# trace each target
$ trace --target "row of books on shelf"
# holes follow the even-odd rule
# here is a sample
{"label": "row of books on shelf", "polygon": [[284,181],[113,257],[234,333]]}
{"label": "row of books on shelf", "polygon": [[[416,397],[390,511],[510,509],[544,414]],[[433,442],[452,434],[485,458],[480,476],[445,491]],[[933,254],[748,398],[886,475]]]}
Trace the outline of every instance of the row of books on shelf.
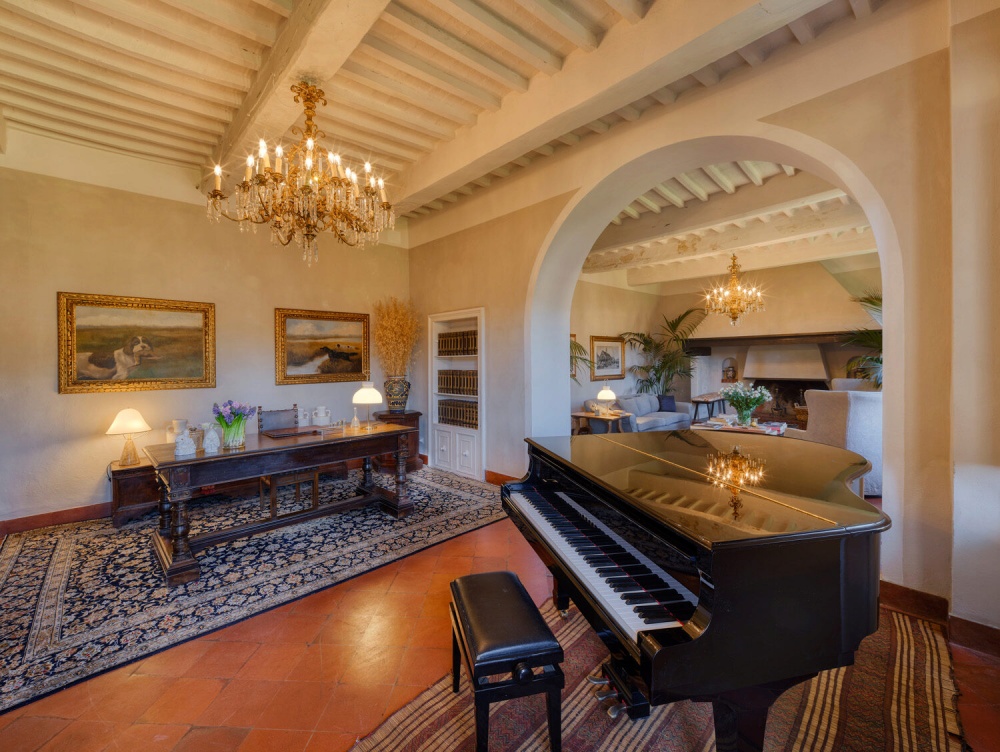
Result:
{"label": "row of books on shelf", "polygon": [[459,400],[451,400],[446,399],[438,401],[438,423],[474,429],[478,429],[478,403]]}
{"label": "row of books on shelf", "polygon": [[444,332],[438,334],[438,356],[476,355],[478,351],[478,330],[473,330],[464,331]]}
{"label": "row of books on shelf", "polygon": [[438,392],[466,396],[478,396],[478,372],[474,370],[440,370],[438,374]]}

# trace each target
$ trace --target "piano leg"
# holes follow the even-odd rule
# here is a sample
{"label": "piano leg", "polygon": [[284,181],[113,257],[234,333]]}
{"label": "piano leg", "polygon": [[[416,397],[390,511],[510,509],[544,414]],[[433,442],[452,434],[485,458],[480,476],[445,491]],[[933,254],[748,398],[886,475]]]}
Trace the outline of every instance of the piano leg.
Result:
{"label": "piano leg", "polygon": [[[712,698],[717,752],[763,752],[767,718],[770,707],[784,691],[795,685],[814,677],[816,673],[728,692]],[[709,698],[692,698],[698,701],[705,701]]]}
{"label": "piano leg", "polygon": [[740,707],[723,700],[717,700],[712,702],[713,708],[717,752],[762,752],[766,723],[769,706],[764,708],[752,708]]}
{"label": "piano leg", "polygon": [[564,617],[566,616],[570,606],[570,595],[565,589],[561,589],[559,583],[559,577],[557,573],[558,570],[554,567],[549,567],[553,575],[553,586],[552,595],[554,604]]}

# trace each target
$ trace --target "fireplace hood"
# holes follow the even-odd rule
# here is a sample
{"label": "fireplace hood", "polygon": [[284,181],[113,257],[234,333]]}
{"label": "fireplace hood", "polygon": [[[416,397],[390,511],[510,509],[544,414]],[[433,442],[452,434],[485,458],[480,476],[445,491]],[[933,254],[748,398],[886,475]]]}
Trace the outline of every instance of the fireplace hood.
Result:
{"label": "fireplace hood", "polygon": [[744,371],[744,377],[748,379],[761,379],[828,380],[829,375],[819,347],[815,344],[789,344],[787,345],[753,345],[748,348]]}

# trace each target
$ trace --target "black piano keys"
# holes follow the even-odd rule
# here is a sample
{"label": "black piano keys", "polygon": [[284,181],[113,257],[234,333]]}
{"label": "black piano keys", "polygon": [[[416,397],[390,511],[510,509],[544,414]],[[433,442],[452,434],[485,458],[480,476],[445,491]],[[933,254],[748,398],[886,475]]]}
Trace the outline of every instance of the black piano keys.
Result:
{"label": "black piano keys", "polygon": [[667,581],[654,573],[625,548],[589,521],[575,509],[552,492],[524,492],[525,497],[561,536],[628,605],[634,605],[633,610],[646,624],[653,625],[669,622],[689,620],[697,606],[685,600]]}

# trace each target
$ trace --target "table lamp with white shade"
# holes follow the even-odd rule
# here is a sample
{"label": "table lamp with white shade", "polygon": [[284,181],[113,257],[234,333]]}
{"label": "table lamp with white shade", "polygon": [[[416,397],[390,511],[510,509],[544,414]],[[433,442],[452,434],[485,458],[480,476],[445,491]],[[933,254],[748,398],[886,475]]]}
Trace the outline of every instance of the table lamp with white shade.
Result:
{"label": "table lamp with white shade", "polygon": [[122,454],[119,461],[119,465],[125,467],[139,464],[139,458],[132,438],[133,434],[142,433],[152,430],[138,410],[131,408],[126,408],[119,411],[111,426],[107,431],[106,435],[125,435],[126,439]]}
{"label": "table lamp with white shade", "polygon": [[602,414],[607,414],[610,410],[610,405],[615,401],[616,397],[615,393],[611,390],[606,382],[595,398],[600,404]]}
{"label": "table lamp with white shade", "polygon": [[371,432],[372,428],[370,417],[370,406],[382,404],[383,398],[380,392],[374,388],[373,382],[363,382],[362,387],[354,393],[352,400],[353,405],[365,405],[367,409],[367,430]]}

